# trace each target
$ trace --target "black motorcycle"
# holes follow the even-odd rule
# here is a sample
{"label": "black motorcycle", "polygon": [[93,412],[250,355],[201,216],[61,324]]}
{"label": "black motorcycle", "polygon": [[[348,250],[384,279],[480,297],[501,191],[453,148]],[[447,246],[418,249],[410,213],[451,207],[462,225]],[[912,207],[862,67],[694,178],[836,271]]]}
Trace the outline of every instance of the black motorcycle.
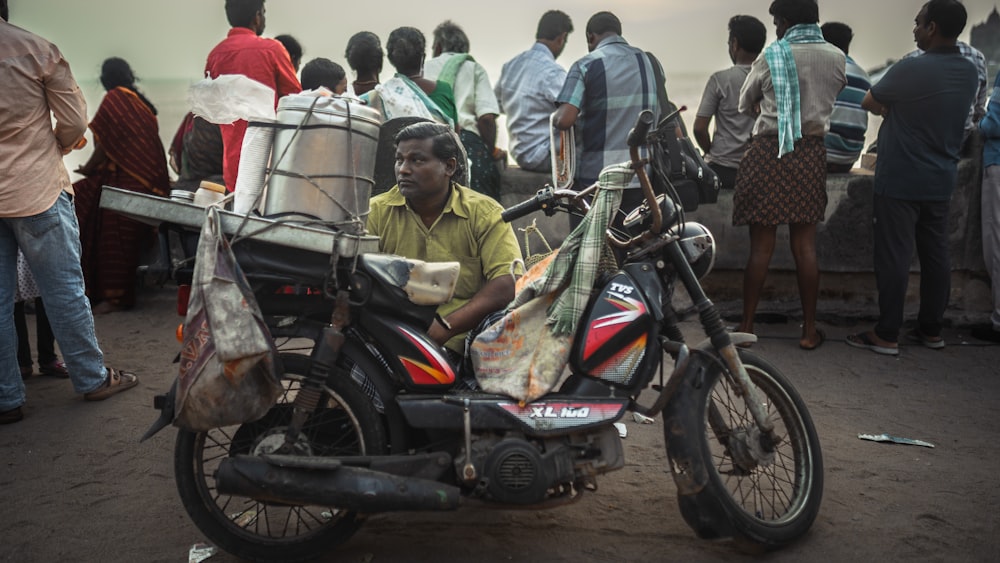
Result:
{"label": "black motorcycle", "polygon": [[[650,160],[640,159],[640,146],[659,147],[673,127],[652,127],[652,115],[644,111],[630,137],[632,163],[642,185],[646,202],[626,216],[619,231],[607,235],[621,265],[599,279],[576,334],[569,364],[572,373],[556,391],[528,404],[475,389],[425,332],[435,317],[436,303],[413,304],[405,290],[415,264],[401,257],[378,254],[334,257],[305,253],[295,256],[261,246],[236,252],[252,283],[275,338],[306,338],[311,354],[282,353],[284,395],[262,419],[204,432],[179,430],[175,450],[175,480],[185,508],[198,528],[222,549],[249,560],[302,561],[336,549],[358,529],[365,514],[401,510],[454,510],[473,501],[508,508],[547,509],[578,499],[583,492],[595,489],[597,476],[624,467],[624,448],[614,423],[630,412],[662,417],[666,449],[683,517],[701,538],[735,538],[737,545],[758,549],[778,548],[804,535],[817,516],[824,486],[820,445],[806,406],[789,381],[771,364],[735,344],[755,340],[752,335],[729,333],[697,280],[711,271],[715,244],[707,228],[684,220],[681,199],[667,182],[666,193],[656,196],[644,169],[648,163],[658,171],[664,162],[654,149]],[[581,192],[543,188],[535,197],[504,212],[508,221],[535,211],[579,213],[587,208],[586,200],[600,185]],[[678,281],[691,297],[708,339],[694,345],[685,344],[671,298]],[[631,307],[627,322],[606,323],[618,313],[624,296]],[[289,293],[276,290],[294,284],[314,289]],[[159,401],[169,421],[172,407],[168,396]]]}

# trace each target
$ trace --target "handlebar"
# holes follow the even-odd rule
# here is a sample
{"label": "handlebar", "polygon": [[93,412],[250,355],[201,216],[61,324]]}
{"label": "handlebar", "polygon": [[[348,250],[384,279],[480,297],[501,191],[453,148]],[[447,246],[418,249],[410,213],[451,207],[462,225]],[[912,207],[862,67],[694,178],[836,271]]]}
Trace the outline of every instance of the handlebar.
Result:
{"label": "handlebar", "polygon": [[[652,220],[650,228],[642,234],[630,239],[620,239],[609,231],[607,240],[611,245],[620,248],[627,248],[638,242],[660,234],[663,227],[663,218],[656,196],[645,168],[649,161],[640,157],[639,148],[645,145],[657,143],[662,135],[675,135],[675,129],[662,126],[677,117],[687,106],[682,106],[663,118],[654,130],[654,118],[651,110],[644,110],[638,115],[635,125],[629,133],[627,139],[632,167],[635,171],[650,211]],[[586,200],[599,186],[595,184],[582,191],[576,191],[564,189],[556,190],[548,185],[538,191],[535,196],[503,211],[501,217],[503,221],[510,222],[540,210],[545,210],[547,215],[552,215],[556,209],[569,209],[573,206],[585,212],[589,209]]]}
{"label": "handlebar", "polygon": [[552,187],[546,186],[538,191],[534,197],[519,203],[503,211],[501,217],[504,222],[510,222],[537,211],[545,209],[553,203],[555,199],[555,194]]}
{"label": "handlebar", "polygon": [[635,125],[628,135],[627,140],[628,147],[636,147],[640,146],[646,142],[646,138],[654,120],[651,110],[643,110],[638,117]]}
{"label": "handlebar", "polygon": [[664,127],[666,124],[675,119],[679,116],[681,112],[687,110],[687,105],[682,105],[666,116],[661,118],[660,122],[658,123],[657,127],[660,128]]}

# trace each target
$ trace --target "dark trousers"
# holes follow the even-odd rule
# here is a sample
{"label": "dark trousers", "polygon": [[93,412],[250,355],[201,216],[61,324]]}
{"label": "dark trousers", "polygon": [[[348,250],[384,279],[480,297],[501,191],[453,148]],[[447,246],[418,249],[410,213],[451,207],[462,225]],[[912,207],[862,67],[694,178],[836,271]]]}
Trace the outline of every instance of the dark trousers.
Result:
{"label": "dark trousers", "polygon": [[722,190],[735,190],[736,179],[738,168],[732,168],[713,163],[709,163],[709,165],[719,178]]}
{"label": "dark trousers", "polygon": [[877,285],[880,316],[874,330],[878,337],[891,342],[897,342],[903,321],[904,306],[910,267],[915,245],[920,265],[920,306],[917,320],[920,331],[926,336],[939,336],[950,293],[950,269],[948,231],[949,201],[909,201],[874,195],[874,267]]}
{"label": "dark trousers", "polygon": [[[53,362],[57,359],[54,347],[55,340],[43,304],[42,299],[39,297],[34,300],[36,320],[36,337],[39,367]],[[15,327],[18,341],[17,357],[19,367],[32,367],[32,356],[23,301],[15,303],[14,314]]]}
{"label": "dark trousers", "polygon": [[833,163],[827,162],[827,170],[828,174],[842,174],[849,173],[853,167],[853,163],[849,164]]}

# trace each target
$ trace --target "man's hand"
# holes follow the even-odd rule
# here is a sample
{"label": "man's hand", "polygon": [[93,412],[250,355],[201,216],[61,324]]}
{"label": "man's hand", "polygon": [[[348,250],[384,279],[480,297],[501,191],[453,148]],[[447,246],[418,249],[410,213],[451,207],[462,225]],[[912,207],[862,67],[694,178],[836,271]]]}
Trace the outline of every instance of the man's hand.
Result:
{"label": "man's hand", "polygon": [[564,103],[558,107],[555,113],[554,123],[556,128],[562,130],[567,130],[574,126],[580,110],[571,104],[567,103]]}
{"label": "man's hand", "polygon": [[442,345],[455,335],[464,333],[476,327],[487,315],[503,308],[513,300],[515,283],[513,277],[509,275],[503,275],[488,282],[464,305],[448,315],[446,322],[452,326],[450,330],[435,319],[428,331],[428,335],[436,342]]}
{"label": "man's hand", "polygon": [[87,141],[85,137],[81,137],[74,145],[67,147],[60,147],[61,154],[64,156],[68,154],[74,150],[79,150],[83,148],[87,145]]}
{"label": "man's hand", "polygon": [[861,105],[862,108],[870,112],[884,117],[889,114],[889,107],[877,101],[872,95],[870,89],[865,95]]}
{"label": "man's hand", "polygon": [[450,329],[444,326],[436,317],[428,330],[428,336],[437,343],[442,346],[456,334],[453,329]]}

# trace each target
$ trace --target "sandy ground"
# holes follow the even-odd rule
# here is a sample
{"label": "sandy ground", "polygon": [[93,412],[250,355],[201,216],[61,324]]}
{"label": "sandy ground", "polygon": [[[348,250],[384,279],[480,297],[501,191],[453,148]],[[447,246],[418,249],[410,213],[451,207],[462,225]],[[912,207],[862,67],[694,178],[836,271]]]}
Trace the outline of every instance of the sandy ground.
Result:
{"label": "sandy ground", "polygon": [[[1000,452],[996,439],[1000,425],[1000,348],[970,341],[962,328],[946,331],[947,348],[939,352],[909,345],[897,360],[845,346],[843,336],[869,326],[864,322],[851,326],[824,324],[830,340],[815,353],[798,350],[796,324],[758,325],[761,341],[754,349],[789,375],[805,399],[814,418],[823,446],[826,485],[821,512],[810,533],[797,543],[766,558],[771,561],[1000,561]],[[174,486],[172,463],[174,432],[168,429],[141,445],[138,439],[158,413],[151,408],[153,396],[167,389],[175,376],[174,291],[169,288],[143,290],[137,309],[97,318],[97,330],[109,365],[138,372],[141,380],[139,388],[101,403],[84,403],[66,381],[37,376],[29,380],[25,421],[0,428],[0,485],[4,506],[0,514],[0,560],[21,562],[80,561],[186,561],[192,545],[205,540],[185,514]],[[697,539],[684,523],[677,508],[674,484],[667,471],[660,421],[644,426],[628,420],[627,467],[600,479],[598,492],[586,494],[575,504],[544,512],[465,509],[458,513],[401,513],[376,516],[339,552],[328,559],[355,562],[440,561],[751,561],[727,542],[712,543]],[[857,434],[883,432],[933,442],[935,449],[861,441]],[[686,321],[684,331],[694,334],[699,327]],[[220,553],[208,561],[235,561]]]}

